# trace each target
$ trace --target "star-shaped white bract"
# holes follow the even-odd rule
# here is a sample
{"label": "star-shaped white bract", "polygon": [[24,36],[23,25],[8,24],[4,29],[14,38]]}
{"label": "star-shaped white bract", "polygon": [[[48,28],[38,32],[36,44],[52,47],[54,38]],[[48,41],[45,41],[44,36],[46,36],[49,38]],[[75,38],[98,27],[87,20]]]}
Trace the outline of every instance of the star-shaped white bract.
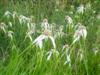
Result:
{"label": "star-shaped white bract", "polygon": [[54,48],[56,48],[55,39],[51,36],[51,32],[48,30],[44,30],[44,32],[33,41],[33,44],[36,43],[36,45],[40,47],[40,50],[43,46],[43,41],[44,39],[48,39],[48,37],[51,41]]}

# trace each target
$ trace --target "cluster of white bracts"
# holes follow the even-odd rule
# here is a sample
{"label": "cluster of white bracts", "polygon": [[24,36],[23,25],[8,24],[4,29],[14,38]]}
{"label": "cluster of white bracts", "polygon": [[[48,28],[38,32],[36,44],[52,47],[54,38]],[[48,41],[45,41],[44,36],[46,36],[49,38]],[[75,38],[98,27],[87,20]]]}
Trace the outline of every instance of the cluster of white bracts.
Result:
{"label": "cluster of white bracts", "polygon": [[81,37],[85,39],[86,39],[87,33],[86,27],[80,24],[78,27],[78,28],[75,32],[73,37],[74,37],[73,45],[76,41],[79,41]]}
{"label": "cluster of white bracts", "polygon": [[0,30],[2,30],[12,41],[13,37],[13,31],[8,30],[8,28],[6,24],[2,22],[0,25]]}
{"label": "cluster of white bracts", "polygon": [[[19,15],[15,12],[12,13],[8,11],[6,13],[5,11],[4,17],[5,15],[8,19],[11,15],[13,18],[14,19],[15,19],[16,15],[18,19],[20,24],[22,25],[25,24],[27,25],[27,30],[25,38],[28,37],[29,37],[29,38],[32,42],[34,44],[41,49],[44,47],[43,44],[44,40],[46,40],[50,39],[53,47],[54,48],[47,53],[48,57],[47,55],[47,60],[50,60],[51,56],[53,53],[58,53],[56,54],[60,53],[56,50],[53,50],[57,48],[56,47],[55,39],[59,37],[63,37],[65,34],[63,31],[63,24],[61,27],[60,25],[58,29],[57,30],[54,24],[49,24],[47,19],[44,19],[42,23],[41,24],[41,29],[43,30],[40,30],[40,34],[41,33],[33,42],[32,35],[33,34],[37,33],[36,32],[36,24],[32,22],[32,18],[27,17],[23,15]],[[81,37],[85,39],[86,39],[87,33],[86,27],[84,25],[80,24],[77,26],[77,28],[73,36],[73,40],[72,44],[73,44],[78,41],[79,41]],[[66,60],[64,64],[69,63],[69,66],[71,66],[71,64],[70,53],[68,53],[69,49],[67,46],[67,49],[65,45],[63,48],[63,51],[65,48],[66,52]],[[7,26],[3,23],[0,24],[0,29],[2,29],[5,33],[7,32],[8,34],[8,35],[11,39],[13,38],[12,33],[13,35],[13,31],[8,31],[8,32],[6,30]],[[67,20],[68,26],[73,28],[75,27],[73,21],[71,17],[67,15],[66,17],[65,15],[65,17],[66,22]],[[84,13],[84,7],[82,4],[81,6],[77,8],[77,12],[80,13]],[[8,23],[11,28],[13,26],[11,22]],[[80,55],[81,57],[83,56],[81,55]]]}
{"label": "cluster of white bracts", "polygon": [[44,32],[32,42],[34,43],[32,44],[37,43],[35,44],[41,48],[43,48],[43,41],[44,39],[48,39],[48,37],[51,41],[54,48],[56,48],[55,40],[52,36],[50,31],[48,30],[44,30]]}

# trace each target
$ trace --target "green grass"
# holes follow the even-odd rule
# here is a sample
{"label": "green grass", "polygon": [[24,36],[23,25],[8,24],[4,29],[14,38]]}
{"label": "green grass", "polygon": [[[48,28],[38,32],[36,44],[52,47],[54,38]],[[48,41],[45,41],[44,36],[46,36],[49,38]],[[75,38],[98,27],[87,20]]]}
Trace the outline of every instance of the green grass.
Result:
{"label": "green grass", "polygon": [[[60,2],[60,6],[56,5],[56,0],[49,0],[51,1],[43,0],[38,0],[33,2],[30,0],[29,2],[28,0],[22,1],[21,0],[15,1],[15,5],[12,0],[9,1],[7,6],[3,5],[3,0],[1,0],[0,7],[0,27],[1,27],[2,23],[6,23],[5,31],[6,29],[6,33],[0,28],[0,71],[0,75],[100,75],[100,19],[97,18],[98,14],[100,18],[100,15],[100,4],[99,0],[94,0],[96,1],[90,0],[82,0],[84,1],[78,0],[74,1],[66,0],[62,0],[66,2]],[[54,50],[51,40],[44,40],[43,43],[43,48],[41,49],[34,44],[32,42],[42,33],[41,22],[46,18],[47,18],[49,22],[49,24],[54,26],[53,33],[54,37],[61,28],[62,25],[64,34],[62,37],[57,36],[55,40],[56,46]],[[26,32],[28,31],[27,22],[21,24],[19,21],[19,15],[23,15],[27,17],[32,17],[32,21],[28,24],[35,23],[36,25],[36,29],[35,33],[32,34],[32,41],[27,37],[26,36]],[[73,37],[78,23],[82,23],[86,28],[87,32],[87,36],[86,39],[82,38],[78,41],[77,41],[73,44],[72,45],[73,40]],[[80,4],[84,4],[86,6],[87,2],[91,4],[91,8],[85,10],[83,14],[81,13],[77,13],[77,8]],[[67,44],[69,48],[68,54],[70,54],[70,62],[66,64],[64,64],[66,60],[66,49],[62,50],[63,46]],[[68,23],[65,19],[66,14],[72,18],[74,27],[70,28],[68,25]],[[7,11],[9,11],[12,13],[15,11],[17,14],[16,15],[14,19],[12,15],[8,18],[3,14]],[[52,53],[50,60],[47,60],[48,54],[47,54],[50,50]],[[9,37],[8,33],[9,31],[13,31],[12,36],[12,37],[13,38]],[[81,56],[82,53],[83,57],[80,61]],[[12,26],[9,25],[9,22],[11,22]],[[98,52],[95,54],[96,49]],[[52,24],[55,23],[54,25]]]}

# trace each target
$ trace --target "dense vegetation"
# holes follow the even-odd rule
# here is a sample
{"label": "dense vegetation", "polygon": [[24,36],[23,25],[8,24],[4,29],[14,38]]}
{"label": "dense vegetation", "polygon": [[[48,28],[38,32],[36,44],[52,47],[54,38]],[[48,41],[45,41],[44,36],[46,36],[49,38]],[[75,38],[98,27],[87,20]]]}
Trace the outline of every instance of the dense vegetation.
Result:
{"label": "dense vegetation", "polygon": [[0,0],[0,75],[100,75],[100,1],[98,0]]}

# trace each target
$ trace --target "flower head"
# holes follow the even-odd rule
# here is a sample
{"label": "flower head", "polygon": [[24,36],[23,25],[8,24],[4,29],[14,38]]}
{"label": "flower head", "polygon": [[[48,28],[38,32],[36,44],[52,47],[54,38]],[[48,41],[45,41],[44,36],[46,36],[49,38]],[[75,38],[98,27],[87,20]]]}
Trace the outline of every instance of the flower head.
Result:
{"label": "flower head", "polygon": [[7,28],[6,24],[2,22],[0,25],[0,29],[4,31],[5,34],[6,32],[6,28]]}
{"label": "flower head", "polygon": [[77,11],[78,13],[82,13],[83,14],[84,13],[84,9],[85,9],[83,4],[81,4],[78,8],[77,6]]}
{"label": "flower head", "polygon": [[72,18],[69,16],[65,16],[65,20],[69,23],[67,24],[72,24],[73,22]]}
{"label": "flower head", "polygon": [[32,36],[33,33],[34,35],[36,30],[35,23],[27,23],[27,27],[28,27],[25,38],[27,37],[32,41],[33,41]]}
{"label": "flower head", "polygon": [[55,34],[54,37],[56,38],[61,37],[62,38],[65,34],[63,31],[63,26],[61,26],[63,25],[59,26],[58,30],[57,30],[53,33]]}
{"label": "flower head", "polygon": [[7,33],[8,37],[10,37],[12,41],[13,37],[14,32],[12,31],[8,31]]}
{"label": "flower head", "polygon": [[77,30],[75,32],[74,37],[73,35],[74,39],[73,43],[74,43],[80,39],[82,36],[85,40],[86,39],[87,33],[86,27],[82,25],[79,25]]}
{"label": "flower head", "polygon": [[13,15],[12,14],[12,13],[8,11],[7,10],[4,14],[4,16],[6,16],[8,18]]}
{"label": "flower head", "polygon": [[50,29],[50,27],[47,19],[44,19],[41,26],[43,29],[44,30]]}
{"label": "flower head", "polygon": [[21,15],[20,14],[19,19],[20,24],[28,22],[29,24],[31,20],[32,19],[23,15]]}
{"label": "flower head", "polygon": [[40,47],[41,49],[43,46],[43,41],[44,39],[48,39],[49,38],[50,39],[52,43],[54,48],[56,48],[55,40],[54,39],[51,35],[51,31],[47,30],[44,30],[44,32],[32,42],[37,44],[36,45]]}

